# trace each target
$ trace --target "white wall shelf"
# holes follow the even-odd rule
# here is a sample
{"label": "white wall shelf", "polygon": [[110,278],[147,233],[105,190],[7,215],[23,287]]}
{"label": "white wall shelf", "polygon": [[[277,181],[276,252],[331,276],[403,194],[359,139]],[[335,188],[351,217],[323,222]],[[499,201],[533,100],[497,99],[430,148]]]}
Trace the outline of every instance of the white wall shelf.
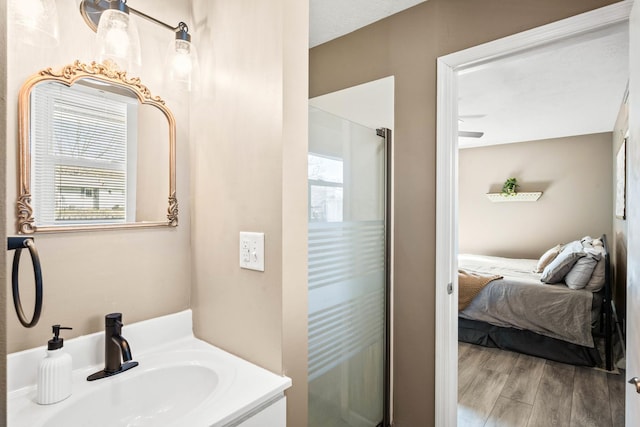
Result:
{"label": "white wall shelf", "polygon": [[512,195],[505,195],[501,193],[487,193],[486,196],[490,201],[495,203],[500,202],[534,202],[538,200],[542,194],[542,192],[519,192]]}

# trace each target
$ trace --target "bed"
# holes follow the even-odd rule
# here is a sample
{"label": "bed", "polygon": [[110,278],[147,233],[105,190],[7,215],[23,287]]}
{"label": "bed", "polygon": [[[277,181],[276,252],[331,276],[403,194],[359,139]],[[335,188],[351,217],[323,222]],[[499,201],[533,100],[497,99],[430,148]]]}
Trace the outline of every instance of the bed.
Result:
{"label": "bed", "polygon": [[[598,239],[591,239],[601,245],[598,259],[603,261],[600,270],[603,276],[601,289],[590,288],[572,289],[574,274],[563,273],[563,281],[551,284],[543,283],[540,278],[548,279],[548,267],[541,273],[534,272],[542,260],[514,259],[468,254],[459,255],[458,262],[461,273],[468,272],[488,279],[488,283],[479,289],[467,305],[459,311],[458,328],[459,341],[523,353],[559,362],[582,366],[602,366],[602,358],[598,349],[600,337],[604,338],[604,365],[609,372],[612,368],[612,322],[610,264],[606,235]],[[584,238],[573,245],[591,243]],[[570,266],[568,271],[578,268],[576,263]],[[565,249],[557,250],[563,255],[569,245],[565,245]]]}

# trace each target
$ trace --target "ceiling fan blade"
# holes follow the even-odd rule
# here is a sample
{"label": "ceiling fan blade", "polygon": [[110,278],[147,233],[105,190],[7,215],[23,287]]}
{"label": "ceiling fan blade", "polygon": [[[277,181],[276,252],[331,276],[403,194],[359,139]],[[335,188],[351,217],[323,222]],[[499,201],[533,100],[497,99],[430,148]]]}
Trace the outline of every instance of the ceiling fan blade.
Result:
{"label": "ceiling fan blade", "polygon": [[466,115],[459,115],[459,120],[462,119],[476,119],[483,118],[487,116],[487,114],[470,114]]}
{"label": "ceiling fan blade", "polygon": [[481,138],[484,134],[484,132],[466,131],[458,131],[458,136],[460,137],[477,138]]}

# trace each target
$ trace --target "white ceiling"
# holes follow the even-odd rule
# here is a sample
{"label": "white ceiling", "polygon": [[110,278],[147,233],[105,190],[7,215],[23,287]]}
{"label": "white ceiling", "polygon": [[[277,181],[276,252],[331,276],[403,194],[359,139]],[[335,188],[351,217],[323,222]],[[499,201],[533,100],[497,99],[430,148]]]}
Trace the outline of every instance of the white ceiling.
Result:
{"label": "white ceiling", "polygon": [[346,34],[427,0],[310,0],[310,48],[311,48]]}
{"label": "white ceiling", "polygon": [[496,61],[459,75],[459,130],[484,132],[484,136],[479,139],[459,137],[460,148],[527,141],[612,131],[622,102],[628,78],[628,25],[620,24],[598,32],[572,38],[521,54]]}

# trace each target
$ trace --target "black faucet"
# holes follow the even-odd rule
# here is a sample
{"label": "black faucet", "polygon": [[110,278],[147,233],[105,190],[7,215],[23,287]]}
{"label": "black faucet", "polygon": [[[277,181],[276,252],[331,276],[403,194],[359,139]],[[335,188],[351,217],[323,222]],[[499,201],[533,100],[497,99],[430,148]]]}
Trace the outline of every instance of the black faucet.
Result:
{"label": "black faucet", "polygon": [[86,378],[88,381],[92,381],[121,373],[134,367],[138,366],[138,362],[132,361],[131,351],[128,342],[121,336],[122,320],[122,313],[112,313],[105,316],[105,369],[95,373]]}

